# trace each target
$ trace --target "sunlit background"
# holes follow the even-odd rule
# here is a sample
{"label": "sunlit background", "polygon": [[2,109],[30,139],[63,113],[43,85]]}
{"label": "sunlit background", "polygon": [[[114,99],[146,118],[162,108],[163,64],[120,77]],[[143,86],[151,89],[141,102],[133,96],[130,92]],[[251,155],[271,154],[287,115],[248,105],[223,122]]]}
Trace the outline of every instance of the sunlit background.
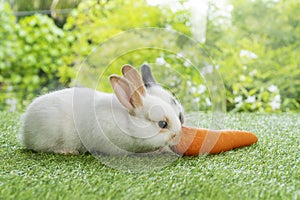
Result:
{"label": "sunlit background", "polygon": [[[300,4],[298,0],[283,1],[277,0],[206,0],[200,1],[194,0],[184,1],[166,0],[162,1],[154,0],[129,0],[125,1],[117,0],[112,1],[104,0],[60,0],[46,1],[34,0],[30,1],[14,0],[0,1],[0,44],[0,109],[21,112],[27,106],[34,97],[56,89],[73,86],[76,75],[82,63],[95,47],[116,35],[134,28],[149,27],[157,27],[180,32],[197,41],[203,50],[200,54],[209,60],[208,64],[220,72],[225,85],[227,110],[231,112],[296,112],[300,110],[300,48],[300,36],[299,17]],[[136,52],[113,61],[107,73],[118,73],[122,64],[129,63],[137,67],[144,63],[152,64],[158,81],[173,92],[183,103],[187,112],[198,110],[205,111],[211,111],[211,98],[205,82],[201,76],[196,75],[190,62],[181,54],[171,54],[164,51],[154,51],[149,50]],[[92,66],[86,73],[86,78],[83,85],[88,85],[89,79],[89,74],[93,74],[95,69],[102,71],[108,66]],[[176,45],[182,45],[185,54],[191,53],[181,40],[177,40]],[[118,48],[117,44],[106,50],[106,54],[112,54]],[[100,89],[106,91],[112,91],[107,82]],[[177,72],[173,76],[171,72]]]}

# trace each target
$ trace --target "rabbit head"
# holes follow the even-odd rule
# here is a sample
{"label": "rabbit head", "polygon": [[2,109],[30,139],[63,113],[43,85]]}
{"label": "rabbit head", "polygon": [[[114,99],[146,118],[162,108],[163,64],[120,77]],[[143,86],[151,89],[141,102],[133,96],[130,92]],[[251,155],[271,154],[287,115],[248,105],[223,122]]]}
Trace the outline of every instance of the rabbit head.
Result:
{"label": "rabbit head", "polygon": [[120,104],[127,110],[128,110],[126,120],[115,112],[115,120],[118,123],[119,129],[122,129],[122,133],[125,134],[134,141],[134,145],[127,146],[126,149],[133,152],[145,152],[157,149],[164,146],[177,144],[179,142],[181,135],[181,123],[173,108],[159,97],[148,94],[143,82],[137,70],[129,65],[125,65],[122,69],[123,77],[115,75],[110,75],[110,82],[114,90],[114,92]]}
{"label": "rabbit head", "polygon": [[169,92],[159,85],[155,80],[152,73],[151,69],[147,64],[143,64],[141,67],[142,78],[145,86],[147,89],[148,93],[154,96],[156,96],[160,98],[166,102],[172,107],[176,114],[182,124],[184,123],[184,111],[183,107],[175,97],[170,94],[170,92]]}

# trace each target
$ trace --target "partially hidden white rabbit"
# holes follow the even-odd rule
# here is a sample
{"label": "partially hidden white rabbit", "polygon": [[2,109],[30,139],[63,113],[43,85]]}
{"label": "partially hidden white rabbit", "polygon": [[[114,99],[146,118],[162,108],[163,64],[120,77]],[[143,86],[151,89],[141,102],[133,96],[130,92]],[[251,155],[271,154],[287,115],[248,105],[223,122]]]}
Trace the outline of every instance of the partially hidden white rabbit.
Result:
{"label": "partially hidden white rabbit", "polygon": [[173,96],[166,90],[158,84],[153,76],[150,66],[146,64],[143,64],[141,67],[142,78],[145,86],[149,94],[156,96],[160,98],[169,104],[173,109],[183,125],[184,122],[184,111],[183,107],[177,99]]}
{"label": "partially hidden white rabbit", "polygon": [[105,93],[86,88],[72,88],[56,91],[36,98],[28,107],[22,118],[22,122],[20,132],[18,137],[22,144],[28,148],[36,151],[51,152],[65,154],[77,154],[89,151],[102,153],[112,155],[127,154],[153,151],[169,145],[173,145],[179,142],[181,135],[181,123],[176,112],[171,105],[160,98],[156,96],[148,94],[141,77],[134,67],[125,64],[122,69],[123,77],[112,75],[109,78],[115,94]]}

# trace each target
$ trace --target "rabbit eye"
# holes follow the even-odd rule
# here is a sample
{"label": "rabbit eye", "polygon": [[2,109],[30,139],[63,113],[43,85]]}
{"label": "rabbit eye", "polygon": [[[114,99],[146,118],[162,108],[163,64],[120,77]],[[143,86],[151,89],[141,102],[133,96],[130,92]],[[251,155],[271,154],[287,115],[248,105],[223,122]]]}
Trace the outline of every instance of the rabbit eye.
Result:
{"label": "rabbit eye", "polygon": [[179,119],[182,125],[184,122],[184,118],[182,113],[179,114]]}
{"label": "rabbit eye", "polygon": [[164,129],[168,127],[168,123],[165,121],[159,121],[158,123],[159,127]]}

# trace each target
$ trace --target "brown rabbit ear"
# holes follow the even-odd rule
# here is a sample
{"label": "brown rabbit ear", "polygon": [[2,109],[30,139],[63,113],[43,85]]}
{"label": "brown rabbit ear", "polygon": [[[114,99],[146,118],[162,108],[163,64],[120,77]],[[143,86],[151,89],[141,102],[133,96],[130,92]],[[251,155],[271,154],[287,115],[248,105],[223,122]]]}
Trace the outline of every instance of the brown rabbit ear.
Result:
{"label": "brown rabbit ear", "polygon": [[115,75],[111,75],[109,79],[111,84],[118,99],[121,104],[131,112],[134,111],[135,108],[143,106],[143,103],[142,98],[139,92],[133,88],[131,83],[129,81],[122,77]]}
{"label": "brown rabbit ear", "polygon": [[144,84],[141,77],[138,72],[135,68],[128,64],[127,64],[122,67],[122,73],[125,78],[132,83],[133,86],[135,90],[137,90],[141,95],[145,96],[146,94],[146,90],[144,86]]}

